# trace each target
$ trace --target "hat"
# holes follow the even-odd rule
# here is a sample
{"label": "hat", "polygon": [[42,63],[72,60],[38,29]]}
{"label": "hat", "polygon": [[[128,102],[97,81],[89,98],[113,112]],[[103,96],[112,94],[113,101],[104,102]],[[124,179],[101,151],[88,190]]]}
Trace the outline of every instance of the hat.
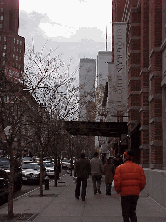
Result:
{"label": "hat", "polygon": [[132,160],[134,156],[134,152],[131,150],[127,150],[129,151],[125,151],[123,155],[125,156],[123,157],[129,160]]}

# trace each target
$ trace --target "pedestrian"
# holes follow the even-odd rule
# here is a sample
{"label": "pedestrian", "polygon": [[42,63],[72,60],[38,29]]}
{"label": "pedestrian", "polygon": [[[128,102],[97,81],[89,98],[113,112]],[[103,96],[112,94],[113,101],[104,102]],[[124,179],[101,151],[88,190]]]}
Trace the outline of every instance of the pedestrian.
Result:
{"label": "pedestrian", "polygon": [[107,159],[106,158],[106,162],[103,168],[103,172],[105,175],[106,191],[106,195],[111,195],[111,187],[114,177],[115,169],[113,164],[111,160],[111,158]]}
{"label": "pedestrian", "polygon": [[94,157],[95,158],[91,159],[90,164],[91,162],[91,172],[93,185],[94,193],[95,195],[98,191],[99,194],[101,194],[100,188],[102,175],[103,165],[102,161],[101,160],[100,158],[99,160],[99,156],[98,152],[96,152],[94,153]]}
{"label": "pedestrian", "polygon": [[124,222],[129,222],[129,217],[131,221],[132,222],[137,222],[136,210],[137,202],[139,198],[139,194],[144,188],[146,184],[146,179],[143,168],[140,165],[133,163],[134,152],[131,150],[127,150],[129,151],[124,152],[123,157],[124,164],[121,165],[117,167],[115,172],[114,179],[114,186],[117,193],[120,194],[121,198],[122,215]]}
{"label": "pedestrian", "polygon": [[88,180],[90,173],[91,175],[91,167],[90,162],[89,160],[85,158],[85,153],[81,153],[80,158],[75,164],[74,171],[74,177],[77,177],[76,182],[75,196],[78,200],[80,195],[80,190],[81,184],[82,182],[82,188],[81,195],[82,201],[85,201],[86,192],[87,182],[87,178]]}

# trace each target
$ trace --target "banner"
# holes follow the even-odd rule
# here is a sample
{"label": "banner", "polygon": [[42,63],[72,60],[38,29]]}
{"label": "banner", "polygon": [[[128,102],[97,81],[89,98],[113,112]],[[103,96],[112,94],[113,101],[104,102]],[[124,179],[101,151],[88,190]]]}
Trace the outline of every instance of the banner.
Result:
{"label": "banner", "polygon": [[126,23],[122,22],[117,22],[113,23],[114,43],[114,74],[112,80],[112,84],[113,91],[112,89],[113,97],[117,111],[123,112],[123,114],[126,110],[127,106],[128,99],[127,101],[128,91],[128,78],[126,66]]}

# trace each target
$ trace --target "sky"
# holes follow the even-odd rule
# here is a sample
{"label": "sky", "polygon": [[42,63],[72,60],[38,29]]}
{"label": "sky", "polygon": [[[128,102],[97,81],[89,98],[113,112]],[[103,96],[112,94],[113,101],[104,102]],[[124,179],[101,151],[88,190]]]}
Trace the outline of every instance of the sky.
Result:
{"label": "sky", "polygon": [[[106,51],[106,27],[107,25],[108,42],[107,47],[108,51],[111,51],[112,21],[112,0],[102,0],[98,1],[90,0],[52,0],[19,0],[19,35],[25,37],[25,41],[26,45],[32,45],[32,38],[35,46],[35,51],[40,51],[46,42],[46,53],[51,49],[56,49],[55,53],[58,55],[62,54],[62,58],[66,65],[70,63],[70,72],[74,72],[78,69],[80,58],[91,58],[96,59],[97,57],[98,51]],[[78,75],[78,71],[76,71],[76,75]]]}

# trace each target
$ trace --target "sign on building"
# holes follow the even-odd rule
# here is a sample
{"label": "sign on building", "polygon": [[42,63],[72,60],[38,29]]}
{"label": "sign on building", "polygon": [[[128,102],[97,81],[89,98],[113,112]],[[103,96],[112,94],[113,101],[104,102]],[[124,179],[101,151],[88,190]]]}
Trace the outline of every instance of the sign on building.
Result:
{"label": "sign on building", "polygon": [[115,22],[114,24],[113,22],[114,42],[114,66],[112,72],[115,72],[113,73],[112,74],[112,98],[113,98],[116,109],[116,110],[124,113],[125,112],[127,108],[127,104],[128,100],[127,101],[128,91],[128,79],[126,65],[126,23],[122,22]]}

